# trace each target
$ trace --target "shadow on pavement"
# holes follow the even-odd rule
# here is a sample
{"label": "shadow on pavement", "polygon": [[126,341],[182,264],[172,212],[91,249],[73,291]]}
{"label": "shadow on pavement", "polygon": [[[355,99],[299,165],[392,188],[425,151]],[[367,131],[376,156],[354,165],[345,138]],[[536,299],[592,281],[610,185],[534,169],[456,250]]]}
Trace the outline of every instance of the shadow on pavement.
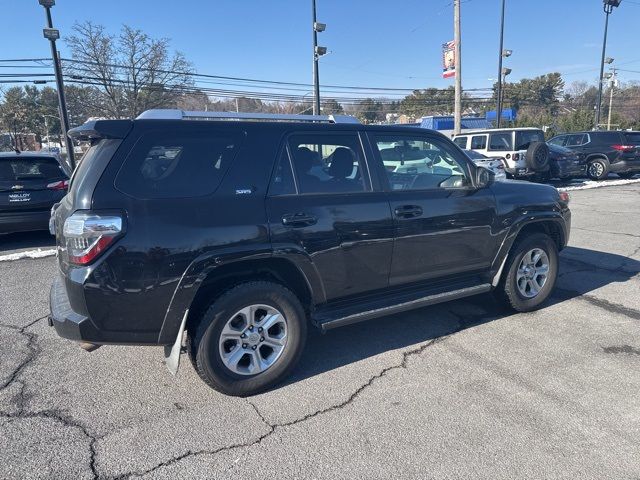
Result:
{"label": "shadow on pavement", "polygon": [[[294,383],[388,351],[410,347],[456,332],[514,314],[514,312],[497,303],[490,294],[486,294],[421,309],[332,330],[323,335],[313,330],[309,336],[307,346],[297,369],[287,383]],[[640,273],[640,262],[624,256],[568,246],[561,254],[559,276],[555,292],[545,305],[554,305],[591,292],[612,283],[623,283]]]}
{"label": "shadow on pavement", "polygon": [[49,247],[55,247],[55,238],[47,231],[37,231],[35,232],[25,232],[0,235],[0,254],[7,253],[18,250],[25,250]]}

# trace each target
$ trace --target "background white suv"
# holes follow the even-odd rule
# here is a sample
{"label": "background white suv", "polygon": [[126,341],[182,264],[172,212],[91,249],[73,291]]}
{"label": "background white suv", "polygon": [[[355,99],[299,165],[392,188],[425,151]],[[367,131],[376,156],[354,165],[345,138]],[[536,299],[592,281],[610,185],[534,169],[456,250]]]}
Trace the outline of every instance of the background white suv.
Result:
{"label": "background white suv", "polygon": [[475,151],[491,158],[502,158],[505,165],[505,170],[510,177],[516,178],[527,177],[549,171],[549,150],[546,144],[543,131],[537,128],[507,128],[503,129],[471,130],[454,136],[453,141],[462,149]]}

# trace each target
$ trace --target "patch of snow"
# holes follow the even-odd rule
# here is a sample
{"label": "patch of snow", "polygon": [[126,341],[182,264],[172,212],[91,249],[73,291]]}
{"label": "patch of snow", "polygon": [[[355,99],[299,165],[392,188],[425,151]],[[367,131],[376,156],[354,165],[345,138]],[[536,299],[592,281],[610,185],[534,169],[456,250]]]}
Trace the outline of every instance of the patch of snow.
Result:
{"label": "patch of snow", "polygon": [[5,261],[13,261],[27,258],[32,259],[42,258],[56,255],[56,249],[38,249],[36,250],[31,250],[19,252],[14,253],[5,255],[0,255],[0,262]]}

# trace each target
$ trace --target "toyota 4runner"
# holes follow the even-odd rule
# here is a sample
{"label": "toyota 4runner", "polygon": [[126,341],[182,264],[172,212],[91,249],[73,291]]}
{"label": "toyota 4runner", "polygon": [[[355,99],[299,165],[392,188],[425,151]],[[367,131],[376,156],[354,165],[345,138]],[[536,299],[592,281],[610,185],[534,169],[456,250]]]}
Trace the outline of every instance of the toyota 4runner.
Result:
{"label": "toyota 4runner", "polygon": [[[167,366],[175,374],[182,349],[186,349],[200,377],[214,389],[233,395],[249,395],[271,387],[287,375],[303,351],[308,325],[324,330],[450,300],[492,292],[517,311],[535,310],[551,295],[558,272],[558,252],[568,243],[570,224],[569,197],[550,186],[509,181],[494,182],[492,172],[474,165],[460,148],[439,133],[417,128],[362,125],[349,117],[291,116],[158,110],[146,112],[135,120],[94,120],[70,131],[72,137],[92,143],[72,178],[69,192],[53,210],[51,224],[57,239],[59,274],[52,285],[50,321],[60,336],[77,341],[88,350],[104,344],[164,345]],[[385,168],[384,158],[411,159],[406,168]]]}

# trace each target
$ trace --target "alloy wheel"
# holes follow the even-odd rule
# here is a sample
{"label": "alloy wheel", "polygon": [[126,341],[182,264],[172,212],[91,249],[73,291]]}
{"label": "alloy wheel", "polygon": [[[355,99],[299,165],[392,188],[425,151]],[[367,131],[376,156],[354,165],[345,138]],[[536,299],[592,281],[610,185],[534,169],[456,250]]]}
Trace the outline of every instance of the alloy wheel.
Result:
{"label": "alloy wheel", "polygon": [[285,316],[277,309],[269,305],[255,304],[246,307],[234,314],[226,323],[220,335],[219,342],[219,351],[223,364],[233,373],[241,375],[255,375],[263,372],[275,364],[282,354],[287,342],[287,322]]}
{"label": "alloy wheel", "polygon": [[526,298],[533,298],[538,295],[546,283],[549,275],[549,258],[545,251],[539,248],[534,248],[526,253],[521,259],[516,276],[516,281],[518,290],[521,295]]}

